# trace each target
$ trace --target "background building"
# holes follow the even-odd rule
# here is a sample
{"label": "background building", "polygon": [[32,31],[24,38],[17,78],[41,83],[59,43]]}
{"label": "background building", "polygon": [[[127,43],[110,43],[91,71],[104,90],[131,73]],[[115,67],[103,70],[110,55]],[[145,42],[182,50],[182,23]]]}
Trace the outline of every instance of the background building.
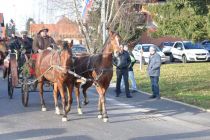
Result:
{"label": "background building", "polygon": [[0,38],[4,38],[5,36],[5,31],[4,24],[4,20],[3,13],[0,13]]}
{"label": "background building", "polygon": [[29,32],[31,36],[33,36],[38,33],[40,29],[44,28],[48,28],[49,30],[49,35],[53,37],[56,40],[68,40],[66,41],[74,40],[74,43],[77,44],[83,44],[84,42],[84,38],[82,34],[80,32],[79,25],[75,22],[68,19],[68,18],[64,16],[55,24],[31,24],[30,27]]}

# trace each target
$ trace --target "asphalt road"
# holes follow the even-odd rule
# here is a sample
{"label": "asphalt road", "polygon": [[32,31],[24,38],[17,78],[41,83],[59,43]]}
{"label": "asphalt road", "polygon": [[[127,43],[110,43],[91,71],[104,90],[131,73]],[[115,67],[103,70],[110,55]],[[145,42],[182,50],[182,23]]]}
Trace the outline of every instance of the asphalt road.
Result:
{"label": "asphalt road", "polygon": [[21,100],[21,96],[20,89],[15,89],[14,98],[9,100],[7,93],[7,80],[0,79],[0,140],[13,140],[17,139],[32,140],[177,140],[175,139],[184,140],[210,140],[210,114],[201,110],[181,104],[172,102],[164,99],[158,100],[154,100],[148,99],[148,95],[141,93],[134,93],[132,99],[126,98],[124,93],[119,97],[115,97],[113,85],[111,85],[107,93],[107,107],[109,118],[109,122],[105,123],[101,120],[97,118],[97,104],[98,96],[95,91],[94,87],[88,90],[89,102],[90,102],[87,106],[83,106],[83,115],[78,115],[77,112],[75,99],[74,101],[72,109],[68,116],[69,122],[61,122],[61,116],[55,115],[54,110],[54,105],[52,93],[45,93],[45,99],[48,110],[47,112],[41,112],[39,96],[38,92],[31,92],[30,94],[28,107],[23,107]]}

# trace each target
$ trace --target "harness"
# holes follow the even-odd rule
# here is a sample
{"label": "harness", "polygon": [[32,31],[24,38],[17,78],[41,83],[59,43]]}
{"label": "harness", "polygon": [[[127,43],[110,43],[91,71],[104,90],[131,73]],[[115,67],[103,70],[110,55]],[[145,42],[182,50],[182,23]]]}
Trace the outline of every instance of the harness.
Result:
{"label": "harness", "polygon": [[[61,66],[61,51],[63,50],[55,50],[57,51],[52,50],[51,53],[52,53],[50,61],[50,67],[46,70],[38,77],[32,81],[29,81],[26,83],[23,84],[29,84],[27,85],[33,84],[41,78],[48,72],[52,69],[56,69],[64,73],[68,73],[74,76],[75,77],[76,77],[84,81],[85,83],[87,80],[87,79],[77,74],[69,69],[65,69],[69,67]],[[53,57],[56,53],[60,55],[58,55],[59,64],[52,64],[52,61]]]}
{"label": "harness", "polygon": [[[81,75],[85,73],[88,73],[89,77],[93,77],[86,80],[93,82],[96,86],[99,86],[99,82],[98,82],[103,74],[107,72],[113,71],[113,67],[112,66],[107,68],[106,67],[104,68],[98,68],[93,65],[91,65],[91,58],[95,55],[90,55],[88,58],[87,66],[85,71],[79,73],[77,74]],[[83,61],[83,63],[76,66],[74,65],[75,63],[73,65],[73,69],[75,73],[76,69],[78,66],[86,63],[86,61]],[[96,76],[90,75],[92,74],[96,73],[95,74],[96,74]],[[111,53],[106,54],[109,55]],[[91,72],[95,72],[93,73],[89,73]],[[101,54],[104,55],[105,55],[105,54]]]}

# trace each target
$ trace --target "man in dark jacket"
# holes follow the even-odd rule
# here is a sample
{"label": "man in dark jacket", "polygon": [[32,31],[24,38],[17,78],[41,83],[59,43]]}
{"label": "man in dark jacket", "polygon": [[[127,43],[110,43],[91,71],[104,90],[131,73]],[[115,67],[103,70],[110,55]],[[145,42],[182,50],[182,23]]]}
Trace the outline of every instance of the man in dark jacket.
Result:
{"label": "man in dark jacket", "polygon": [[9,42],[8,46],[11,51],[14,52],[14,50],[19,50],[21,45],[20,42],[20,38],[15,35],[15,33],[11,33],[11,37],[9,38]]}
{"label": "man in dark jacket", "polygon": [[[131,83],[132,91],[131,92],[133,93],[137,91],[137,86],[133,70],[133,67],[136,62],[135,58],[132,53],[132,52],[128,50],[128,46],[126,44],[124,47],[124,50],[128,52],[130,56],[131,62],[131,63],[128,70],[128,76]],[[122,88],[126,87],[124,85],[124,81],[122,78],[121,84],[121,88]]]}
{"label": "man in dark jacket", "polygon": [[20,41],[21,45],[21,49],[25,49],[26,50],[26,54],[30,54],[32,51],[32,45],[33,41],[32,38],[31,38],[27,36],[28,32],[26,31],[22,31],[21,34],[21,40]]}
{"label": "man in dark jacket", "polygon": [[43,50],[48,49],[50,50],[54,47],[55,43],[54,39],[48,35],[48,29],[46,28],[42,28],[44,29],[41,29],[35,37],[33,43],[33,50],[36,54],[38,52],[42,52]]}
{"label": "man in dark jacket", "polygon": [[130,95],[128,79],[128,69],[131,62],[131,60],[128,52],[123,49],[123,47],[121,47],[121,50],[119,54],[113,58],[113,63],[116,67],[117,82],[116,85],[116,97],[120,97],[119,96],[121,92],[120,87],[121,80],[123,75],[123,77],[125,86],[125,90],[127,98],[132,98],[132,96]]}

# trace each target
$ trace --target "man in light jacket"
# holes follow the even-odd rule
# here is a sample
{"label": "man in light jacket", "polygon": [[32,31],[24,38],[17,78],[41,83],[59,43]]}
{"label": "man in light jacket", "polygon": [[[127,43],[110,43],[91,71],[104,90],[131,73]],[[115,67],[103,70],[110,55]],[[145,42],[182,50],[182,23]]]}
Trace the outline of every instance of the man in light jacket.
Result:
{"label": "man in light jacket", "polygon": [[161,58],[159,54],[158,55],[156,47],[152,46],[151,46],[149,50],[150,54],[150,56],[147,70],[150,77],[151,82],[151,86],[153,94],[153,95],[149,97],[151,98],[155,98],[160,99],[159,86],[159,80],[160,72],[161,62]]}

